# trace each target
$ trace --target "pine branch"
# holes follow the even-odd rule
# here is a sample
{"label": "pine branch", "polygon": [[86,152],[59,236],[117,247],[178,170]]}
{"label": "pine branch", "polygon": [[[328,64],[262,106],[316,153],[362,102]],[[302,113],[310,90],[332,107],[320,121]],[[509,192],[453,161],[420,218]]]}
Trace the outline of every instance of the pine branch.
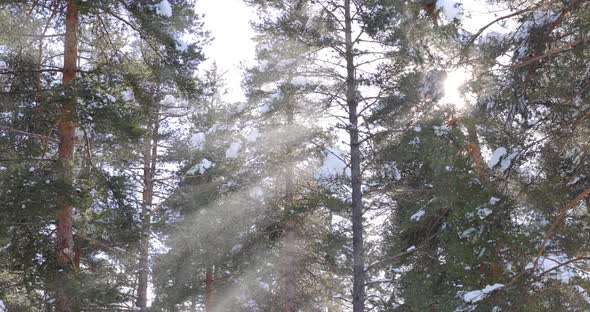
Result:
{"label": "pine branch", "polygon": [[51,137],[39,134],[27,132],[9,127],[0,125],[0,131],[10,132],[30,137],[39,139],[45,142],[49,141],[50,142],[55,143],[59,143],[59,140],[56,139]]}
{"label": "pine branch", "polygon": [[576,206],[578,202],[590,195],[590,188],[587,189],[580,193],[576,197],[560,210],[560,213],[547,232],[540,247],[537,255],[537,259],[535,261],[535,267],[537,264],[539,259],[544,253],[548,242],[551,236],[557,227],[563,220],[568,212]]}
{"label": "pine branch", "polygon": [[590,35],[582,38],[571,43],[566,44],[560,47],[554,49],[544,54],[537,56],[529,58],[526,60],[516,64],[509,66],[513,69],[517,69],[531,64],[537,61],[539,61],[567,51],[573,49],[577,46],[584,43],[590,39]]}

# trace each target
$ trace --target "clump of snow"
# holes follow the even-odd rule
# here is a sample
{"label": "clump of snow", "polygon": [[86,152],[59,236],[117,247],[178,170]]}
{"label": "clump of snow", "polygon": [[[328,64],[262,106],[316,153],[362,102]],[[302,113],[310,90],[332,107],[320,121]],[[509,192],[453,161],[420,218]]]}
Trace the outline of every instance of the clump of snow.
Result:
{"label": "clump of snow", "polygon": [[425,215],[425,211],[423,206],[422,208],[412,215],[410,218],[411,221],[418,221],[422,218],[421,217]]}
{"label": "clump of snow", "polygon": [[256,67],[260,72],[264,72],[268,69],[269,65],[267,60],[263,60],[259,62]]}
{"label": "clump of snow", "polygon": [[488,43],[497,42],[502,40],[505,38],[505,34],[493,31],[491,31],[481,35],[478,41],[483,44]]}
{"label": "clump of snow", "polygon": [[442,11],[446,18],[451,21],[455,19],[458,19],[462,14],[463,13],[462,4],[456,1],[450,0],[437,0],[436,3],[436,8]]}
{"label": "clump of snow", "polygon": [[590,297],[586,291],[585,289],[578,285],[576,285],[574,286],[577,293],[580,294],[585,301],[590,304]]}
{"label": "clump of snow", "polygon": [[529,35],[530,29],[540,26],[546,25],[553,22],[559,15],[559,13],[552,10],[535,10],[531,12],[533,17],[525,21],[522,25],[513,35],[514,38],[521,39],[526,39]]}
{"label": "clump of snow", "polygon": [[251,311],[257,311],[259,310],[258,305],[256,301],[252,299],[248,299],[246,303],[242,305],[248,310]]}
{"label": "clump of snow", "polygon": [[204,132],[200,132],[193,134],[190,139],[190,143],[192,147],[193,146],[199,149],[201,149],[203,146],[206,139],[206,136]]}
{"label": "clump of snow", "polygon": [[164,17],[171,17],[172,15],[172,9],[171,5],[168,0],[164,0],[159,3],[155,5],[151,6],[156,10],[156,14],[157,14]]}
{"label": "clump of snow", "polygon": [[209,161],[208,159],[204,158],[203,160],[193,167],[186,172],[188,175],[192,175],[198,172],[201,174],[202,174],[214,165],[213,162]]}
{"label": "clump of snow", "polygon": [[282,59],[275,65],[278,67],[286,67],[291,65],[295,63],[296,61],[296,59]]}
{"label": "clump of snow", "polygon": [[127,89],[127,90],[122,91],[121,95],[123,100],[129,102],[133,101],[135,100],[134,93],[132,90]]}
{"label": "clump of snow", "polygon": [[575,184],[581,180],[581,179],[585,177],[585,175],[580,175],[582,176],[578,176],[573,179],[566,184],[566,186],[570,186]]}
{"label": "clump of snow", "polygon": [[262,113],[266,113],[270,111],[271,110],[271,106],[268,104],[264,104],[264,105],[260,107],[260,112]]}
{"label": "clump of snow", "polygon": [[518,152],[513,152],[502,160],[501,162],[501,166],[500,168],[501,172],[505,172],[510,166],[512,162],[512,161],[518,154]]}
{"label": "clump of snow", "polygon": [[466,230],[459,234],[459,236],[461,239],[466,238],[472,235],[472,234],[476,234],[478,231],[478,230],[474,228],[470,228]]}
{"label": "clump of snow", "polygon": [[260,288],[268,292],[269,290],[270,292],[270,288],[269,284],[261,281],[259,283]]}
{"label": "clump of snow", "polygon": [[421,132],[422,128],[419,126],[415,126],[414,129],[415,132]]}
{"label": "clump of snow", "polygon": [[219,122],[217,122],[209,129],[208,129],[207,133],[213,133],[220,129],[223,129],[223,125]]}
{"label": "clump of snow", "polygon": [[264,198],[264,192],[262,188],[258,186],[253,188],[252,188],[249,193],[249,196],[254,199],[258,199],[259,200]]}
{"label": "clump of snow", "polygon": [[507,154],[507,151],[505,147],[498,147],[493,153],[489,161],[488,162],[488,166],[491,170],[492,169],[497,165],[501,158]]}
{"label": "clump of snow", "polygon": [[109,257],[106,253],[102,252],[98,252],[97,254],[91,255],[91,259],[96,262],[103,260],[105,260],[109,259]]}
{"label": "clump of snow", "polygon": [[296,86],[304,86],[308,84],[309,84],[309,82],[307,78],[302,76],[296,76],[291,80],[291,84],[295,85]]}
{"label": "clump of snow", "polygon": [[252,129],[246,136],[246,140],[249,142],[256,142],[260,134],[258,130],[259,129]]}
{"label": "clump of snow", "polygon": [[188,44],[183,40],[179,38],[175,38],[175,47],[177,51],[182,52],[186,52],[188,49]]}
{"label": "clump of snow", "polygon": [[30,172],[34,172],[36,169],[34,167],[30,167],[28,171]]}
{"label": "clump of snow", "polygon": [[[575,262],[569,263],[571,264],[561,266],[562,263],[565,263],[571,260],[566,254],[562,253],[559,254],[553,253],[542,256],[537,264],[537,269],[539,274],[544,272],[548,272],[546,276],[560,281],[565,284],[569,283],[572,278],[579,276],[578,272],[581,272],[579,268],[577,267]],[[533,262],[531,262],[524,268],[528,270],[535,268],[535,266]]]}
{"label": "clump of snow", "polygon": [[272,102],[273,101],[280,99],[282,97],[282,93],[281,90],[278,90],[270,94],[269,98]]}
{"label": "clump of snow", "polygon": [[5,305],[3,301],[1,299],[0,302],[0,312],[6,312],[7,310]]}
{"label": "clump of snow", "polygon": [[492,210],[486,207],[479,207],[477,211],[477,216],[481,219],[483,220],[484,219],[488,216],[493,212]]}
{"label": "clump of snow", "polygon": [[391,174],[394,178],[396,180],[401,180],[401,172],[397,167],[397,165],[395,161],[393,161],[383,165],[384,169],[384,175]]}
{"label": "clump of snow", "polygon": [[8,169],[8,168],[4,166],[0,166],[0,171],[4,171]]}
{"label": "clump of snow", "polygon": [[335,148],[330,147],[326,149],[324,160],[321,167],[316,171],[315,175],[316,179],[327,178],[343,175],[350,176],[350,169],[344,161],[343,153],[339,150]]}
{"label": "clump of snow", "polygon": [[489,168],[492,169],[500,163],[500,170],[503,174],[511,165],[514,159],[519,153],[517,150],[509,154],[505,147],[499,147],[493,152],[491,157],[487,163]]}
{"label": "clump of snow", "polygon": [[489,201],[490,204],[493,205],[494,205],[500,201],[502,199],[492,196]]}
{"label": "clump of snow", "polygon": [[106,95],[106,96],[108,100],[114,103],[115,101],[116,103],[116,98],[113,96],[109,94]]}
{"label": "clump of snow", "polygon": [[406,252],[410,252],[416,250],[416,247],[414,246],[409,247],[406,251]]}
{"label": "clump of snow", "polygon": [[486,286],[484,289],[467,292],[459,292],[459,296],[461,296],[465,302],[475,303],[483,299],[489,294],[496,290],[505,287],[503,286],[505,285],[496,283],[496,284]]}
{"label": "clump of snow", "polygon": [[226,158],[234,159],[238,157],[238,154],[241,148],[241,144],[238,142],[232,142],[229,147],[226,151],[225,156],[226,154]]}
{"label": "clump of snow", "polygon": [[160,104],[169,106],[173,106],[175,105],[177,101],[175,97],[172,95],[166,95],[163,100],[160,101]]}
{"label": "clump of snow", "polygon": [[443,136],[449,133],[451,129],[450,128],[448,125],[444,124],[445,125],[438,126],[434,126],[432,127],[436,135],[440,137],[441,136]]}
{"label": "clump of snow", "polygon": [[241,250],[243,246],[240,244],[238,244],[232,247],[234,248],[231,249],[231,253],[237,253]]}

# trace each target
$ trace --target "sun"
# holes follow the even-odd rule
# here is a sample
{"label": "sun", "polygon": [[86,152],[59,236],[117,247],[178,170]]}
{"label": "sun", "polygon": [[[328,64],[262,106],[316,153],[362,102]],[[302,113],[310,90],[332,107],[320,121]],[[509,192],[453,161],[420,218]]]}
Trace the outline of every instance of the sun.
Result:
{"label": "sun", "polygon": [[458,68],[448,73],[446,78],[444,82],[444,95],[440,102],[443,104],[451,105],[460,110],[465,109],[467,104],[466,100],[460,90],[463,85],[469,80],[471,73],[465,68]]}

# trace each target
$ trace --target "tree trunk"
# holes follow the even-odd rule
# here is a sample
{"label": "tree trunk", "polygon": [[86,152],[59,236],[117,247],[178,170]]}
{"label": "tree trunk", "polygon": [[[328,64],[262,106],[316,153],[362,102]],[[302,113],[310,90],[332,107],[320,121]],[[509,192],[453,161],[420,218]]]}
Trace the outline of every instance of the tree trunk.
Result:
{"label": "tree trunk", "polygon": [[191,301],[191,305],[190,310],[192,312],[197,312],[197,298],[198,297],[194,296]]}
{"label": "tree trunk", "polygon": [[[296,311],[296,285],[297,281],[296,276],[296,236],[295,227],[296,223],[294,214],[291,210],[294,201],[293,166],[294,159],[292,153],[292,148],[289,144],[287,148],[287,164],[285,170],[285,206],[287,210],[288,217],[285,230],[285,246],[284,288],[285,312],[292,312]],[[288,127],[293,126],[294,114],[294,109],[292,99],[288,99],[286,110],[287,123]]]}
{"label": "tree trunk", "polygon": [[285,270],[284,274],[285,308],[285,312],[292,312],[296,311],[296,267],[295,252],[296,254],[295,245],[296,238],[295,229],[295,221],[292,217],[286,222],[285,239]]}
{"label": "tree trunk", "polygon": [[468,146],[468,150],[470,153],[474,164],[475,170],[479,178],[482,185],[487,185],[489,181],[487,176],[486,171],[482,164],[482,159],[476,125],[471,122],[467,124],[468,135],[468,139],[469,143]]}
{"label": "tree trunk", "polygon": [[362,217],[363,211],[361,187],[362,181],[360,165],[361,167],[361,161],[358,125],[358,116],[357,112],[358,102],[356,95],[356,83],[352,34],[352,24],[350,0],[344,0],[345,26],[345,54],[347,70],[346,91],[346,99],[349,112],[349,125],[348,130],[350,138],[351,174],[352,202],[353,257],[353,312],[362,312],[364,309],[364,261],[363,238],[363,222]]}
{"label": "tree trunk", "polygon": [[144,153],[143,158],[143,183],[144,185],[142,195],[142,224],[140,241],[139,260],[138,282],[137,307],[143,312],[147,312],[147,296],[149,273],[149,252],[151,228],[151,209],[153,204],[154,178],[157,165],[157,148],[159,128],[158,115],[159,111],[157,108],[153,110],[148,107],[147,113],[148,119],[148,126],[149,132],[145,139]]}
{"label": "tree trunk", "polygon": [[205,302],[205,310],[206,312],[210,312],[214,311],[213,304],[213,289],[214,279],[213,270],[211,266],[207,267],[206,277]]}
{"label": "tree trunk", "polygon": [[[57,219],[56,240],[57,249],[56,254],[60,278],[60,283],[57,290],[56,307],[56,312],[69,312],[75,310],[74,297],[71,283],[72,275],[78,270],[74,261],[75,255],[75,249],[73,235],[73,212],[71,187],[59,191],[57,199],[58,211]],[[74,148],[75,144],[74,140],[76,125],[76,101],[72,95],[68,94],[63,102],[59,130],[59,139],[58,154],[62,178],[66,185],[72,186]],[[66,88],[71,88],[76,77],[77,69],[78,37],[78,25],[79,17],[77,7],[74,0],[70,0],[67,5],[66,18],[66,29],[64,45],[64,56],[63,83]]]}

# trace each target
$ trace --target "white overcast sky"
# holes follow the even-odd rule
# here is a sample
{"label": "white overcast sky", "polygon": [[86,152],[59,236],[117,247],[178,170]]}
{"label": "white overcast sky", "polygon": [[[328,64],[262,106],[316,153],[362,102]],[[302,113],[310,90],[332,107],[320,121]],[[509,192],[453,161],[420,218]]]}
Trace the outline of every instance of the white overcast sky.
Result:
{"label": "white overcast sky", "polygon": [[211,36],[214,40],[203,50],[208,60],[204,65],[208,67],[214,61],[216,62],[221,71],[225,72],[224,78],[227,84],[228,93],[223,99],[231,102],[244,100],[244,95],[240,86],[243,71],[242,64],[252,61],[254,57],[255,45],[252,38],[256,35],[250,25],[250,21],[256,18],[254,10],[246,5],[242,0],[198,0],[196,4],[197,13],[201,14],[205,13],[204,24],[204,29],[211,31]]}

